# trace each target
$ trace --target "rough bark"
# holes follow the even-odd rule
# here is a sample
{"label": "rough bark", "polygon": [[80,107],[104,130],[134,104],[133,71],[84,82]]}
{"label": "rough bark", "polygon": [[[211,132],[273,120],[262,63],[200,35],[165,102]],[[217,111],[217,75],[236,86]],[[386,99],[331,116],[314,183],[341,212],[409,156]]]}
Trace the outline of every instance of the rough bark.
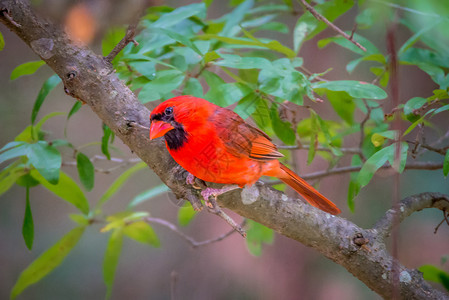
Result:
{"label": "rough bark", "polygon": [[[170,187],[177,196],[193,201],[199,196],[196,191],[185,185],[185,180],[179,178],[179,169],[166,150],[162,141],[150,141],[146,131],[128,125],[130,120],[146,126],[149,125],[149,111],[142,105],[124,83],[117,78],[111,65],[105,58],[70,41],[60,27],[36,14],[26,0],[0,0],[0,21],[16,34],[62,78],[66,93],[86,103],[98,116],[133,151]],[[289,198],[282,193],[262,184],[257,184],[255,189],[244,193],[239,190],[223,195],[219,200],[221,206],[232,210],[244,217],[252,219],[265,225],[286,236],[313,248],[342,266],[384,298],[392,298],[392,258],[385,245],[384,240],[391,228],[391,219],[395,212],[391,210],[371,229],[363,229],[345,219],[328,214],[298,200]],[[431,287],[417,270],[409,269],[398,263],[400,275],[400,296],[405,299],[448,299],[448,295]],[[433,207],[444,210],[449,210],[449,196],[433,193],[426,193],[407,198],[401,202],[401,219],[418,210],[429,207]]]}

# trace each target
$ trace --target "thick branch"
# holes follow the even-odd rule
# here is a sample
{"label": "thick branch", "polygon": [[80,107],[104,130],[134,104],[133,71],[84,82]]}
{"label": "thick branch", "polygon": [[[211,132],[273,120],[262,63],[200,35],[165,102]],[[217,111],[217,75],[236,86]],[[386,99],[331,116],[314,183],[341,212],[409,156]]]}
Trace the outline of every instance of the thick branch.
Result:
{"label": "thick branch", "polygon": [[[147,126],[149,122],[149,111],[140,103],[126,85],[117,78],[109,62],[102,57],[85,48],[79,47],[71,42],[60,28],[36,15],[25,0],[0,0],[0,9],[6,8],[11,19],[0,16],[0,21],[15,33],[62,78],[66,91],[71,95],[87,103],[103,122],[160,177],[162,181],[170,187],[176,195],[192,202],[198,201],[197,192],[185,184],[185,178],[179,177],[178,167],[166,150],[163,140],[149,141],[147,131],[129,126],[131,121]],[[343,266],[373,290],[385,298],[391,298],[391,275],[392,258],[386,250],[383,240],[378,238],[375,230],[365,230],[342,218],[330,215],[298,200],[289,198],[284,194],[264,185],[257,184],[252,195],[242,200],[240,189],[220,196],[219,202],[221,206],[232,210],[244,217],[252,219],[265,225],[288,237],[314,248],[330,259]],[[432,287],[423,280],[422,274],[399,265],[401,276],[400,287],[401,297],[408,299],[443,299],[447,296]]]}

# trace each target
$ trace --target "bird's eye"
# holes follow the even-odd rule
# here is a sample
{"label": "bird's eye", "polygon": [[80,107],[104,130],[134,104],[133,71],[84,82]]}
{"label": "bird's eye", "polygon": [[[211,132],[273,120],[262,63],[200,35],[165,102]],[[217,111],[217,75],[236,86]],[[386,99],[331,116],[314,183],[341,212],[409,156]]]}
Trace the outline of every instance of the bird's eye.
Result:
{"label": "bird's eye", "polygon": [[164,114],[168,116],[171,116],[173,113],[173,107],[167,107],[165,110]]}

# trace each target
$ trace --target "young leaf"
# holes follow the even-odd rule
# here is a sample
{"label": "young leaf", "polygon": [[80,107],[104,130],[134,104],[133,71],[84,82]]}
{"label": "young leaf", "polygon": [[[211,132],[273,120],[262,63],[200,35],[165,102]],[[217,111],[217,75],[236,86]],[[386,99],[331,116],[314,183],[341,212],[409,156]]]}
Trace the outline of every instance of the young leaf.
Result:
{"label": "young leaf", "polygon": [[57,184],[52,184],[47,181],[37,170],[31,170],[30,173],[31,176],[38,181],[46,188],[57,196],[68,202],[72,204],[76,207],[83,213],[87,215],[89,212],[89,204],[84,194],[78,185],[68,175],[61,171],[60,170],[59,181]]}
{"label": "young leaf", "polygon": [[163,98],[163,96],[179,87],[179,86],[183,81],[186,75],[177,70],[163,70],[158,72],[155,78],[151,81],[143,86],[142,90],[139,93],[138,97],[141,103],[145,104],[145,103]]}
{"label": "young leaf", "polygon": [[387,96],[386,92],[382,89],[374,85],[359,81],[343,80],[339,81],[318,82],[312,84],[312,87],[318,94],[322,88],[323,89],[334,91],[342,91],[347,92],[351,96],[355,98],[378,99],[385,99]]}
{"label": "young leaf", "polygon": [[26,268],[21,274],[13,288],[10,295],[11,299],[15,299],[20,294],[29,286],[39,281],[59,265],[61,264],[64,259],[77,243],[83,234],[85,227],[81,226],[73,229],[69,232],[50,248],[43,253]]}
{"label": "young leaf", "polygon": [[274,234],[273,230],[262,225],[252,220],[248,220],[247,223],[248,223],[247,236],[246,242],[248,250],[252,255],[256,256],[260,256],[262,252],[262,244],[272,244],[274,238]]}
{"label": "young leaf", "polygon": [[407,101],[407,102],[404,106],[404,113],[405,115],[409,115],[413,113],[413,111],[420,108],[425,104],[427,103],[427,99],[426,98],[418,97],[414,97]]}
{"label": "young leaf", "polygon": [[29,191],[30,187],[26,187],[26,205],[23,223],[22,230],[22,234],[26,245],[29,250],[31,250],[33,245],[34,237],[34,225],[31,208],[30,206]]}
{"label": "young leaf", "polygon": [[95,173],[95,169],[92,163],[88,157],[79,151],[76,157],[77,165],[77,166],[79,177],[81,182],[88,191],[92,190],[92,189],[94,185]]}
{"label": "young leaf", "polygon": [[0,50],[1,52],[4,48],[5,44],[4,38],[1,32],[0,33]]}
{"label": "young leaf", "polygon": [[101,149],[102,153],[106,156],[109,161],[111,158],[109,151],[109,142],[111,139],[111,144],[113,139],[113,134],[114,134],[111,130],[107,125],[103,123],[102,126],[103,131],[103,135],[101,143]]}
{"label": "young leaf", "polygon": [[179,208],[177,217],[178,219],[178,223],[182,226],[187,226],[193,219],[197,213],[193,208],[191,204],[186,201],[183,206]]}
{"label": "young leaf", "polygon": [[72,107],[68,114],[67,119],[68,121],[76,112],[80,111],[79,110],[82,106],[82,102],[80,101],[76,101],[74,105]]}
{"label": "young leaf", "polygon": [[118,263],[122,248],[123,242],[123,228],[118,228],[113,231],[109,239],[105,254],[103,265],[103,275],[104,281],[107,287],[107,293],[106,298],[110,298],[112,292],[112,288]]}
{"label": "young leaf", "polygon": [[153,28],[168,28],[179,23],[184,20],[190,17],[197,15],[201,15],[205,14],[206,8],[205,3],[195,3],[189,5],[183,6],[176,9],[169,13],[163,15],[155,22],[150,26]]}
{"label": "young leaf", "polygon": [[446,178],[449,173],[449,149],[448,149],[445,155],[443,166],[443,173]]}
{"label": "young leaf", "polygon": [[183,90],[183,95],[191,95],[197,97],[203,97],[203,89],[201,84],[197,78],[192,78],[194,77],[190,78],[189,79],[186,83]]}
{"label": "young leaf", "polygon": [[16,165],[20,162],[18,161],[17,161],[4,169],[0,174],[0,196],[10,189],[14,184],[21,176],[25,175],[27,171],[23,167],[19,167]]}
{"label": "young leaf", "polygon": [[43,86],[42,86],[36,99],[33,108],[31,116],[31,123],[34,124],[38,113],[44,101],[47,96],[61,81],[60,77],[56,74],[54,74],[44,82]]}
{"label": "young leaf", "polygon": [[60,152],[55,148],[44,141],[39,141],[36,143],[28,145],[28,152],[27,156],[30,162],[39,172],[46,180],[52,184],[57,184],[59,179],[59,174],[62,161]]}
{"label": "young leaf", "polygon": [[362,187],[368,184],[371,179],[376,171],[386,163],[394,154],[394,149],[395,145],[393,144],[389,146],[380,150],[373,155],[367,160],[358,174],[357,181],[360,185]]}
{"label": "young leaf", "polygon": [[98,208],[100,207],[110,199],[119,189],[129,178],[132,175],[138,171],[143,169],[147,167],[147,165],[143,162],[141,162],[130,168],[121,174],[111,185],[108,189],[102,196],[99,201],[96,207]]}
{"label": "young leaf", "polygon": [[445,272],[444,270],[440,269],[433,265],[424,265],[418,268],[418,270],[423,273],[423,276],[425,280],[436,282],[442,284],[449,292],[449,273]]}
{"label": "young leaf", "polygon": [[133,200],[128,204],[127,209],[130,209],[136,206],[141,203],[151,199],[164,193],[168,191],[169,191],[169,189],[165,184],[161,184],[143,192],[133,198]]}
{"label": "young leaf", "polygon": [[[41,66],[45,65],[45,62],[41,60],[37,61],[33,61],[24,63],[16,67],[12,72],[10,78],[12,80],[14,80],[21,76],[34,74]],[[1,43],[2,37],[1,39],[0,37],[0,45]]]}
{"label": "young leaf", "polygon": [[147,244],[154,247],[160,247],[160,242],[156,234],[153,229],[150,225],[143,221],[137,221],[125,226],[123,229],[123,233],[130,238],[141,243]]}
{"label": "young leaf", "polygon": [[0,154],[0,163],[2,163],[7,160],[27,155],[29,150],[29,144],[25,143],[20,143],[22,144],[17,144],[18,146],[11,148],[11,147],[7,150]]}

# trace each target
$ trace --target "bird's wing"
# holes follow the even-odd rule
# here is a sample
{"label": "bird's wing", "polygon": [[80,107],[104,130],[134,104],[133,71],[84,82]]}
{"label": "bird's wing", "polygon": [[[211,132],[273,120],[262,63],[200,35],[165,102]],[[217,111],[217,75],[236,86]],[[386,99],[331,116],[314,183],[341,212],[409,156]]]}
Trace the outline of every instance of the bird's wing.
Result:
{"label": "bird's wing", "polygon": [[270,138],[262,131],[245,122],[242,118],[235,113],[227,109],[219,108],[210,116],[211,123],[215,125],[218,136],[225,146],[227,151],[238,157],[246,156],[255,160],[260,160],[262,161],[271,160],[283,157],[283,154],[277,151],[277,147],[272,143]]}

